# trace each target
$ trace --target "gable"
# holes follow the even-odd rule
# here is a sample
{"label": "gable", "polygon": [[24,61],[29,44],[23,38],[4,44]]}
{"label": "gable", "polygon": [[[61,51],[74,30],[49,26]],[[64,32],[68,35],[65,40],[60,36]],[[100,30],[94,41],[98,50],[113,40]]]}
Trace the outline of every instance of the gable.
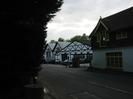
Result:
{"label": "gable", "polygon": [[100,18],[96,26],[92,32],[89,37],[91,37],[97,33],[97,31],[99,31],[101,29],[108,31],[109,31],[109,29],[104,23],[102,20],[102,18]]}
{"label": "gable", "polygon": [[45,50],[45,52],[52,51],[51,47],[48,45],[47,46]]}
{"label": "gable", "polygon": [[106,17],[102,19],[103,18],[100,18],[96,26],[92,32],[89,37],[91,37],[97,33],[97,32],[101,25],[102,26],[106,29],[105,30],[109,31],[107,32],[112,32],[128,28],[132,28],[133,26],[133,7],[130,8],[125,10],[110,16]]}
{"label": "gable", "polygon": [[57,45],[55,44],[57,43],[48,43],[48,44],[52,51],[55,47]]}
{"label": "gable", "polygon": [[71,43],[69,42],[57,42],[58,44],[61,48],[62,49],[69,45]]}
{"label": "gable", "polygon": [[90,47],[89,49],[89,46],[83,44],[78,42],[74,42],[72,43],[66,47],[61,51],[66,52],[70,52],[81,51],[82,52],[89,51]]}
{"label": "gable", "polygon": [[45,48],[44,51],[47,52],[52,52],[56,44],[57,43],[48,43]]}
{"label": "gable", "polygon": [[53,48],[53,52],[57,52],[56,53],[62,50],[61,49],[61,48],[59,44],[57,42],[56,45],[54,49]]}
{"label": "gable", "polygon": [[56,42],[56,45],[54,49],[53,48],[53,52],[55,52],[57,54],[58,53],[64,48],[70,44],[70,42]]}

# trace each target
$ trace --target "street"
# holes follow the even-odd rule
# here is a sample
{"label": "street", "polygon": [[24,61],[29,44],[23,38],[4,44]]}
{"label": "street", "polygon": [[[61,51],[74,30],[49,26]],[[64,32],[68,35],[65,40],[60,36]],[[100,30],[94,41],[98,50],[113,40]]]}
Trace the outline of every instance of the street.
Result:
{"label": "street", "polygon": [[124,74],[120,74],[104,73],[88,71],[86,67],[76,68],[66,68],[65,66],[61,65],[43,64],[42,66],[42,70],[40,71],[38,79],[42,84],[43,86],[47,86],[47,87],[54,96],[58,99],[133,99],[133,76],[128,75]]}

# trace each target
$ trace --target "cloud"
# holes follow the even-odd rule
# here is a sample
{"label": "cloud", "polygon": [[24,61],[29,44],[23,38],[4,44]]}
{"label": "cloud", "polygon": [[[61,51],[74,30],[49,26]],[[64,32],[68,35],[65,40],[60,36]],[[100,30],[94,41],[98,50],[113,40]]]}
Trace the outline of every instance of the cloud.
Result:
{"label": "cloud", "polygon": [[49,41],[52,39],[56,40],[60,37],[65,38],[63,39],[68,39],[76,35],[82,35],[83,33],[87,33],[85,34],[89,35],[96,25],[101,15],[103,18],[118,12],[130,7],[133,5],[133,0],[64,0],[64,3],[62,7],[61,6],[61,11],[57,13],[54,19],[48,25],[48,35],[47,40]]}

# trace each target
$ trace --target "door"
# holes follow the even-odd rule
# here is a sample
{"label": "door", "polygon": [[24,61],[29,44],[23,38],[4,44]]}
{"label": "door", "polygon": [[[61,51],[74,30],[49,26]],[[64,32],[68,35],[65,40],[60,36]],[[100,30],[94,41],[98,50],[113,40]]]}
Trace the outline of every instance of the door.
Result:
{"label": "door", "polygon": [[64,54],[62,54],[62,61],[64,61],[68,58],[66,53]]}

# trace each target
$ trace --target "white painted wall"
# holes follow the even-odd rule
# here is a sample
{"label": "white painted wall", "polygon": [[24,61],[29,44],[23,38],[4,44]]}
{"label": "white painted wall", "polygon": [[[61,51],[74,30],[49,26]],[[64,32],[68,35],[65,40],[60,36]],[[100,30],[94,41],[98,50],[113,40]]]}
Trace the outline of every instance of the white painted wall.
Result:
{"label": "white painted wall", "polygon": [[50,57],[46,55],[46,51],[44,57],[46,62],[50,62],[52,59],[52,52],[50,52]]}
{"label": "white painted wall", "polygon": [[101,51],[96,50],[98,51],[93,51],[93,57],[92,62],[92,66],[96,68],[101,68],[102,69],[106,68],[106,63],[105,56],[105,52],[101,50]]}
{"label": "white painted wall", "polygon": [[127,47],[129,48],[125,48],[123,52],[123,66],[124,64],[123,69],[124,71],[133,72],[133,47]]}
{"label": "white painted wall", "polygon": [[107,64],[106,61],[106,53],[113,52],[122,52],[123,62],[123,68],[122,66],[123,71],[132,72],[133,72],[133,47],[126,47],[122,48],[118,48],[110,49],[99,50],[95,50],[93,51],[93,55],[92,66],[98,68],[104,69],[108,66],[105,65]]}

